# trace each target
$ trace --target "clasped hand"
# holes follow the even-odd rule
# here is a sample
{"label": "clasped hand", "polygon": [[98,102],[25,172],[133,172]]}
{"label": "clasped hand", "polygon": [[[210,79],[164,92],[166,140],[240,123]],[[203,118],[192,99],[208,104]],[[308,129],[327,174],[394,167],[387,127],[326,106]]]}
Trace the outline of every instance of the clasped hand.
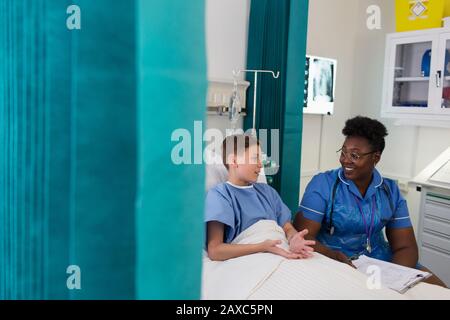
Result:
{"label": "clasped hand", "polygon": [[261,243],[264,252],[268,252],[282,256],[288,259],[302,259],[312,257],[312,253],[314,250],[311,246],[315,245],[315,241],[305,239],[304,237],[308,232],[307,228],[303,231],[295,233],[289,240],[289,251],[283,249],[277,246],[283,242],[280,240],[267,240]]}
{"label": "clasped hand", "polygon": [[294,234],[289,240],[289,248],[292,253],[297,254],[302,256],[302,258],[307,258],[312,257],[312,252],[315,250],[311,247],[315,245],[315,241],[311,240],[306,240],[305,237],[308,233],[309,231],[306,229],[303,230]]}

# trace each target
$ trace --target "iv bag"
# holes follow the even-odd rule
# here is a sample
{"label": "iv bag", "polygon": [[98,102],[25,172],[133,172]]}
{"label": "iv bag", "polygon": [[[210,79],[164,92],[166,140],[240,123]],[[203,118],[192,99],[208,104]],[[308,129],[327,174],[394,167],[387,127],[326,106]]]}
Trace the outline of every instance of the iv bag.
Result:
{"label": "iv bag", "polygon": [[229,117],[230,122],[234,125],[236,124],[240,117],[241,106],[241,102],[239,94],[236,89],[234,90],[231,96],[230,102]]}

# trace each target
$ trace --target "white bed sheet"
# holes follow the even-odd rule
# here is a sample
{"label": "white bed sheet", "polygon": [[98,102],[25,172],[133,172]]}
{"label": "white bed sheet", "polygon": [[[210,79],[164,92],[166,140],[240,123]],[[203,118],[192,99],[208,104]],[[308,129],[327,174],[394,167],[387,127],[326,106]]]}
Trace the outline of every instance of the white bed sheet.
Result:
{"label": "white bed sheet", "polygon": [[[387,288],[375,289],[369,289],[367,285],[368,276],[344,264],[317,253],[311,259],[291,260],[269,253],[258,253],[221,262],[211,261],[205,253],[203,260],[202,289],[202,299],[226,300],[257,299],[265,300],[320,299],[391,300],[428,299],[450,299],[450,290],[424,283],[420,283],[413,288],[402,294]],[[251,226],[236,239],[236,243],[256,243],[264,239],[279,239],[282,229],[274,222],[266,221]],[[288,245],[284,237],[283,247]]]}

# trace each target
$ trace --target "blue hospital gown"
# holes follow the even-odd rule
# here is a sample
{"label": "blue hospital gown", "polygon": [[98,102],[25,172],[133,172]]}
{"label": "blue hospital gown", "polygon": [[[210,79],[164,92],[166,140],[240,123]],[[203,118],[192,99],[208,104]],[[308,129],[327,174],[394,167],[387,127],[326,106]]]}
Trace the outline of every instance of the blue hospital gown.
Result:
{"label": "blue hospital gown", "polygon": [[289,209],[283,202],[278,194],[273,188],[266,184],[262,183],[258,183],[245,187],[236,186],[227,182],[218,185],[209,191],[206,198],[205,209],[205,222],[216,221],[223,223],[225,226],[225,243],[230,243],[242,232],[252,225],[261,220],[271,220],[276,221],[279,226],[283,227],[286,223],[291,221],[291,213]]}

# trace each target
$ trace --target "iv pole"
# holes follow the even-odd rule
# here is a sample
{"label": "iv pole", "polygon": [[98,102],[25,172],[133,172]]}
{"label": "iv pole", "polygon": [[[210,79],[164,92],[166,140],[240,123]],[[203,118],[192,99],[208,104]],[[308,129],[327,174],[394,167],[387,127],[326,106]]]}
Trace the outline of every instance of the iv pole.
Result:
{"label": "iv pole", "polygon": [[254,73],[254,85],[253,106],[253,122],[252,135],[256,136],[256,131],[255,127],[256,123],[256,103],[257,95],[256,97],[257,89],[257,85],[258,73],[271,73],[273,78],[276,79],[279,77],[279,71],[277,71],[275,75],[274,71],[268,70],[238,70],[237,72],[233,69],[233,74],[235,78],[241,73]]}

